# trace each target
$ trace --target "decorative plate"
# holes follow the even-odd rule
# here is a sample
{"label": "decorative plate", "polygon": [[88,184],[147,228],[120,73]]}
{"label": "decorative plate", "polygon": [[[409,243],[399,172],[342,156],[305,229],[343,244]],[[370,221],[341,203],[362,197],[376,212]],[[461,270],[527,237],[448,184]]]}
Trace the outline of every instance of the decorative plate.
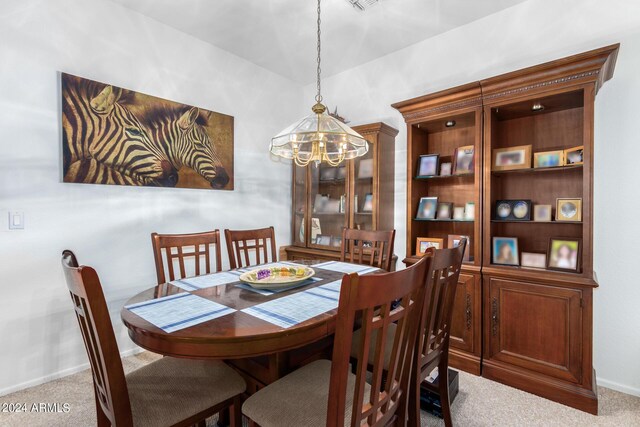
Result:
{"label": "decorative plate", "polygon": [[314,276],[315,272],[311,267],[302,267],[298,268],[292,267],[269,267],[267,268],[260,268],[244,273],[240,276],[240,280],[257,289],[281,289],[295,285]]}

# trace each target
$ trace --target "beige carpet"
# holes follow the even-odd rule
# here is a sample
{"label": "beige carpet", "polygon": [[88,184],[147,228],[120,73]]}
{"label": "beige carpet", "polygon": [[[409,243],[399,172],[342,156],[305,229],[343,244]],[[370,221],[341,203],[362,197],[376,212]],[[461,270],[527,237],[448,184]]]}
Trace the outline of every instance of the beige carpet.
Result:
{"label": "beige carpet", "polygon": [[[462,372],[460,376],[460,392],[452,407],[455,426],[595,426],[640,427],[640,398],[599,387],[599,416],[593,416],[510,387]],[[40,426],[95,426],[95,412],[90,371],[85,371],[80,373],[12,394],[0,397],[0,411],[4,403],[26,403],[29,408],[32,403],[70,403],[70,410],[66,413],[0,413],[0,426],[5,427]],[[149,352],[124,359],[125,370],[130,371],[158,358]],[[442,421],[423,412],[422,417],[422,426],[437,426],[444,425]],[[214,426],[213,420],[209,420],[209,425]]]}

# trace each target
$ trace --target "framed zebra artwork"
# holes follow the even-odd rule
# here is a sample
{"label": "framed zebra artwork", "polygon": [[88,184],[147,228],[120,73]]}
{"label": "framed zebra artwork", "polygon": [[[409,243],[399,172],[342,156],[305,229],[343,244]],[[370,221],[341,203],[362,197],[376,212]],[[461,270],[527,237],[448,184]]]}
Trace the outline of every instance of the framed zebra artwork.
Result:
{"label": "framed zebra artwork", "polygon": [[61,77],[62,110],[63,182],[103,184],[234,190],[234,117],[74,76],[62,72]]}

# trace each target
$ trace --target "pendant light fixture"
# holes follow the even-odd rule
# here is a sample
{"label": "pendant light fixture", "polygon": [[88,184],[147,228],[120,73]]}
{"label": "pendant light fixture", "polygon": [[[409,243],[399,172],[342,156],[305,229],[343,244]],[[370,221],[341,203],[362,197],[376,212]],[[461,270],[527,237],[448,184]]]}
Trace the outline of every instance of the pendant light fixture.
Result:
{"label": "pendant light fixture", "polygon": [[327,114],[326,107],[322,104],[321,87],[321,37],[320,24],[321,0],[318,0],[317,13],[317,93],[315,99],[316,103],[312,108],[313,113],[288,127],[271,139],[270,152],[275,155],[288,159],[293,159],[296,165],[304,167],[314,161],[316,165],[324,162],[332,166],[337,166],[344,160],[356,158],[367,153],[368,149],[368,143],[362,136],[340,121]]}

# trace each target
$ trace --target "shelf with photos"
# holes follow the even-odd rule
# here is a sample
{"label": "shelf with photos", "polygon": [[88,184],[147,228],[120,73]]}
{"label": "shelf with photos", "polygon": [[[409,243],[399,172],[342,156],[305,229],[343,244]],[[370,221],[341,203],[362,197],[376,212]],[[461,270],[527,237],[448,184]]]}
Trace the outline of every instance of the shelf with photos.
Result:
{"label": "shelf with photos", "polygon": [[[424,154],[419,156],[417,168],[417,172],[414,179],[418,180],[441,179],[446,179],[470,177],[474,177],[474,145],[469,145],[455,148],[452,160],[441,163],[441,154]],[[442,159],[449,159],[443,155]]]}

